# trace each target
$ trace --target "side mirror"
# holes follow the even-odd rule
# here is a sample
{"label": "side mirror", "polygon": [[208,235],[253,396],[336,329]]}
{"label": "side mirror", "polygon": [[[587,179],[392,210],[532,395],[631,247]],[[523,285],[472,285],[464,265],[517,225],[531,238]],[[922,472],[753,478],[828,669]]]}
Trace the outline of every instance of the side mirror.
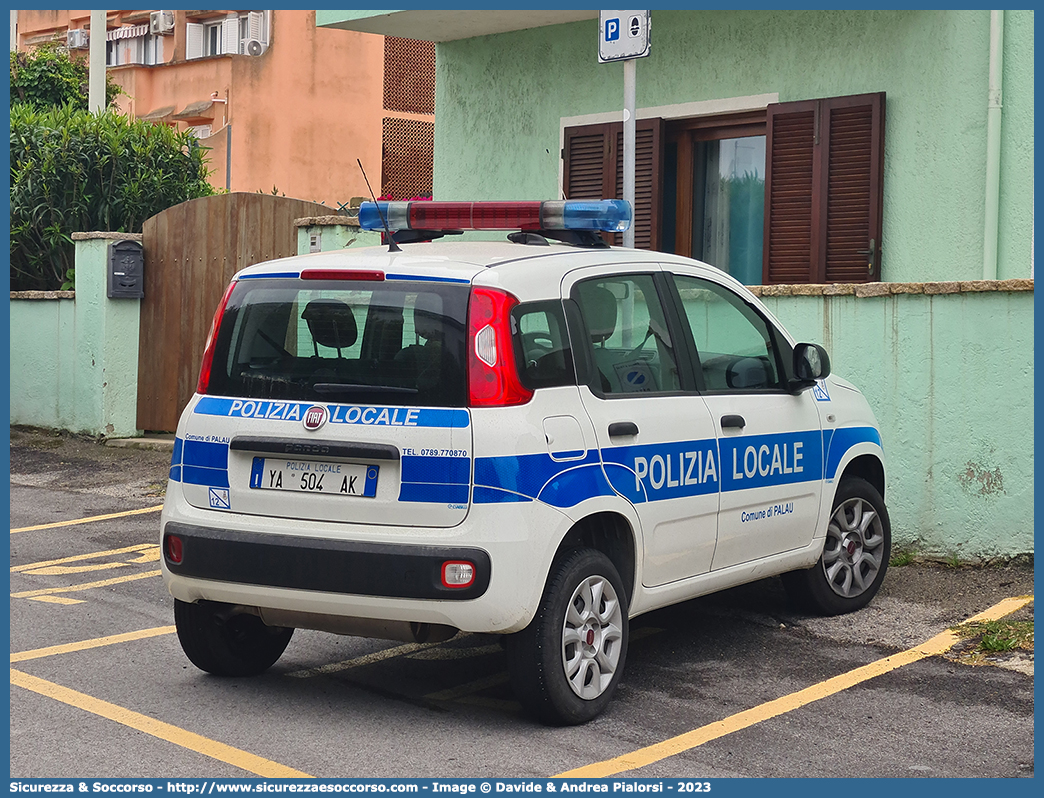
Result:
{"label": "side mirror", "polygon": [[807,389],[813,386],[817,380],[827,377],[830,373],[830,363],[828,355],[824,348],[818,344],[806,343],[799,343],[793,349],[793,372],[795,376],[790,385],[791,390],[796,393]]}

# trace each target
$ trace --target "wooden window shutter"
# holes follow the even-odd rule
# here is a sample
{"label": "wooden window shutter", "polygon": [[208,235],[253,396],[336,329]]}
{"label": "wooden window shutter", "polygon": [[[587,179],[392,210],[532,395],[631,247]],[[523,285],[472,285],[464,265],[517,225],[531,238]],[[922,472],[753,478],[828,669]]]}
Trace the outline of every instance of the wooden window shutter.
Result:
{"label": "wooden window shutter", "polygon": [[[564,164],[564,193],[567,199],[605,199],[622,197],[623,139],[622,122],[566,128],[565,133]],[[662,191],[663,156],[663,120],[656,118],[640,120],[636,122],[635,226],[635,247],[645,249],[658,249],[660,236],[660,207]],[[618,244],[623,240],[621,234],[613,234],[611,241]]]}
{"label": "wooden window shutter", "polygon": [[864,282],[880,280],[884,127],[884,93],[871,94],[769,105],[767,112],[767,159],[763,281],[767,284],[794,283]]}

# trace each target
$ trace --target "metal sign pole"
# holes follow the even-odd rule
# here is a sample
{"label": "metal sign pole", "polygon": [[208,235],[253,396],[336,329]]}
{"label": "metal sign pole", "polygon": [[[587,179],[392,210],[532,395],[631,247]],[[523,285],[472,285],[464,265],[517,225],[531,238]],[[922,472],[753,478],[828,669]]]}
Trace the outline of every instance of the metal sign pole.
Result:
{"label": "metal sign pole", "polygon": [[[621,169],[623,180],[623,199],[627,201],[634,213],[636,198],[636,59],[650,55],[650,11],[604,11],[599,11],[599,36],[598,59],[600,63],[623,60],[624,76],[623,146]],[[635,248],[635,225],[634,220],[623,234],[623,247]]]}
{"label": "metal sign pole", "polygon": [[[626,59],[623,64],[624,71],[623,156],[623,199],[630,203],[632,209],[635,208],[636,137],[636,59]],[[623,247],[635,248],[635,226],[633,222],[623,234]]]}

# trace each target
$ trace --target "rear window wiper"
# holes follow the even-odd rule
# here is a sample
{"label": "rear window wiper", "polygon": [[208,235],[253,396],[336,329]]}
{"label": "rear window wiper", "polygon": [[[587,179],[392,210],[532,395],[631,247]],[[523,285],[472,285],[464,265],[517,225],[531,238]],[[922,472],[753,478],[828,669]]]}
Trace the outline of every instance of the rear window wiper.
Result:
{"label": "rear window wiper", "polygon": [[312,387],[317,393],[324,394],[347,393],[371,393],[413,395],[417,394],[418,390],[414,388],[395,386],[335,383],[317,383]]}

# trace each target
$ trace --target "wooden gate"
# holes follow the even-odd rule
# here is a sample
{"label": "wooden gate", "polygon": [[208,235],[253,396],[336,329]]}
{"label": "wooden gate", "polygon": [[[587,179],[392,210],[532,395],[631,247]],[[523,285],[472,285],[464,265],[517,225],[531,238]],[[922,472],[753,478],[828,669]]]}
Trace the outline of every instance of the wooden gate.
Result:
{"label": "wooden gate", "polygon": [[316,203],[256,193],[233,193],[196,199],[174,206],[148,219],[143,226],[145,296],[141,303],[137,408],[137,427],[147,431],[174,431],[180,414],[194,393],[206,338],[215,310],[233,274],[244,267],[267,260],[297,254],[297,230],[292,222],[299,217],[330,215],[330,208]]}

